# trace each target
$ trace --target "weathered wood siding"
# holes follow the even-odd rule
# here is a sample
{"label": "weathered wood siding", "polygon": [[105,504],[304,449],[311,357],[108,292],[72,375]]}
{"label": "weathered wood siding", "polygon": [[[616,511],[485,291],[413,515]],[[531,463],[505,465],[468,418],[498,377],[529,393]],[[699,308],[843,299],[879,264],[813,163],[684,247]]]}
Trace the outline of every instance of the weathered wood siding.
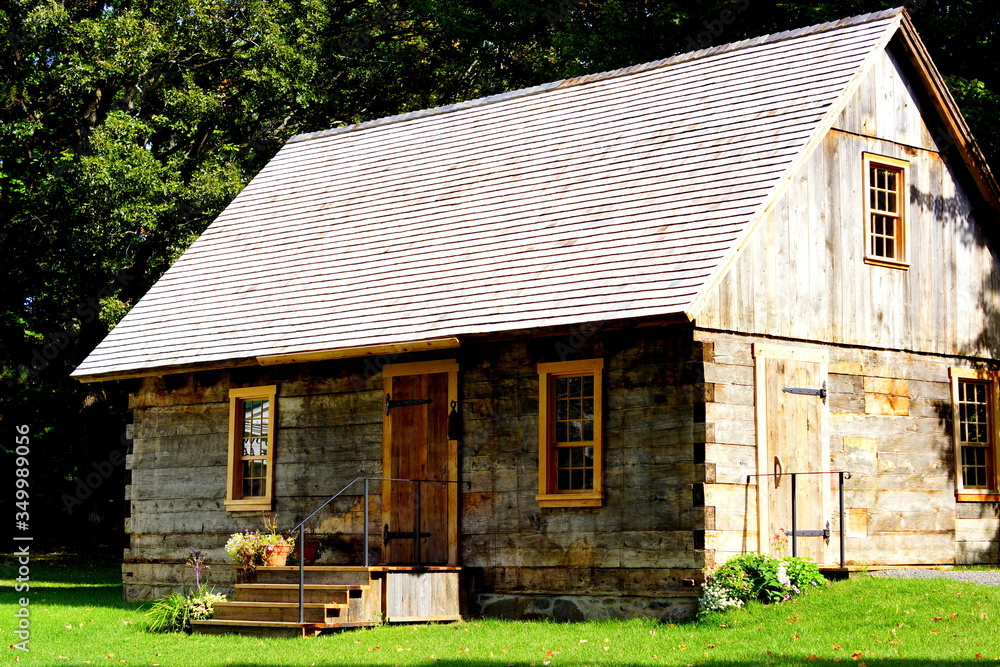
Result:
{"label": "weathered wood siding", "polygon": [[[276,511],[281,524],[286,528],[357,475],[381,475],[382,392],[377,361],[361,359],[343,362],[214,371],[143,379],[130,400],[134,422],[132,451],[127,458],[132,482],[125,488],[131,516],[125,522],[131,541],[125,555],[124,578],[128,597],[150,597],[171,586],[189,582],[190,574],[174,565],[185,560],[188,545],[206,550],[213,567],[209,575],[217,585],[232,585],[233,578],[223,546],[231,532],[262,527],[259,512],[229,513],[224,508],[228,438],[229,388],[278,384],[275,462]],[[316,525],[317,530],[345,532],[344,547],[361,552],[357,535],[362,531],[363,503],[360,489],[338,500]],[[373,520],[372,532],[381,530]]]}
{"label": "weathered wood siding", "polygon": [[[690,326],[620,331],[585,329],[564,335],[504,342],[469,343],[458,350],[433,353],[439,358],[458,358],[464,434],[459,453],[461,477],[472,485],[460,495],[460,544],[462,564],[474,570],[476,591],[488,613],[561,617],[645,614],[676,617],[691,609],[703,566],[704,501],[699,494],[705,466],[695,464],[695,414],[702,402],[699,385],[703,350],[692,343]],[[285,527],[358,475],[381,476],[383,400],[381,385],[382,364],[425,359],[428,355],[403,356],[209,372],[144,379],[131,399],[135,438],[128,458],[131,548],[126,552],[125,577],[129,597],[148,597],[189,578],[182,566],[189,545],[208,550],[215,584],[233,583],[222,547],[232,531],[259,526],[259,513],[230,513],[224,509],[229,388],[277,384],[277,408],[275,508]],[[597,509],[540,509],[535,498],[538,488],[538,363],[597,357],[605,359],[605,504]],[[317,529],[345,533],[345,551],[329,553],[322,562],[360,562],[363,501],[360,486],[321,515]],[[381,535],[379,503],[372,499],[372,536]],[[374,539],[373,563],[380,557],[379,539]],[[609,595],[619,599],[615,606],[604,602]]]}
{"label": "weathered wood siding", "polygon": [[[617,332],[585,330],[565,336],[499,345],[467,346],[462,350],[463,388],[466,406],[463,476],[472,482],[472,491],[463,497],[462,547],[464,564],[479,568],[486,612],[506,615],[575,617],[576,611],[585,616],[642,613],[670,615],[670,607],[690,608],[695,590],[683,584],[683,579],[700,579],[704,556],[694,541],[700,518],[693,510],[692,484],[700,480],[692,449],[695,386],[700,351],[692,347],[688,327]],[[536,363],[601,357],[605,360],[605,506],[587,509],[540,509],[535,498],[538,487],[538,383]],[[614,610],[601,601],[610,596],[620,599]],[[551,597],[558,591],[562,599],[557,612]]]}
{"label": "weathered wood siding", "polygon": [[[828,389],[830,469],[851,471],[852,477],[845,485],[848,563],[857,565],[934,564],[997,562],[1000,535],[999,504],[956,502],[949,366],[967,364],[966,360],[908,353],[795,343],[803,347],[826,349],[830,355]],[[694,337],[715,355],[705,365],[706,393],[715,399],[706,405],[707,424],[706,467],[714,471],[705,489],[707,511],[715,517],[714,525],[707,526],[706,547],[715,550],[714,559],[718,563],[737,553],[757,548],[756,482],[746,483],[746,475],[756,473],[752,404],[754,367],[751,345],[771,339],[698,330]],[[832,510],[828,518],[834,531],[826,562],[837,560],[838,522],[835,475],[828,480]]]}
{"label": "weathered wood siding", "polygon": [[[765,216],[697,318],[698,326],[796,339],[964,356],[1000,357],[997,326],[1000,321],[1000,275],[996,247],[975,217],[959,162],[946,155],[949,145],[938,128],[929,105],[907,83],[906,67],[888,51],[882,55],[819,148],[811,156]],[[909,268],[905,270],[865,264],[865,199],[862,155],[865,151],[909,161]]]}

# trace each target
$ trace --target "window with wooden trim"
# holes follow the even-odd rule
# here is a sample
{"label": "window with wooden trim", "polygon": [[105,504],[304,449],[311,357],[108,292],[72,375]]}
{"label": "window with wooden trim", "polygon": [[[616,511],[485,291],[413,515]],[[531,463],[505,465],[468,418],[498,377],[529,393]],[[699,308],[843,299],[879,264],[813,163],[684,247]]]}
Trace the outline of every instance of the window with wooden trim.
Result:
{"label": "window with wooden trim", "polygon": [[906,172],[908,165],[907,161],[864,153],[865,184],[866,240],[866,262],[882,265],[905,268],[908,262],[908,241],[906,209]]}
{"label": "window with wooden trim", "polygon": [[272,510],[274,469],[273,464],[276,385],[234,389],[230,391],[229,448],[226,508],[231,511],[268,511]]}
{"label": "window with wooden trim", "polygon": [[956,470],[956,487],[959,500],[1000,500],[1000,480],[997,468],[997,417],[996,410],[999,373],[991,371],[951,368]]}
{"label": "window with wooden trim", "polygon": [[541,507],[577,507],[600,506],[603,501],[603,461],[602,386],[603,359],[538,364],[540,388],[539,413],[539,492],[536,497]]}

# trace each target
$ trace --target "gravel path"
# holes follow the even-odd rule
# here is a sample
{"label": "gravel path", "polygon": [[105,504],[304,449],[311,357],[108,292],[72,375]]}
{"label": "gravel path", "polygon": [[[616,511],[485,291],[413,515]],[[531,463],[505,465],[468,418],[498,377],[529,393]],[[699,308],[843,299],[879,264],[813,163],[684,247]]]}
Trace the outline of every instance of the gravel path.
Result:
{"label": "gravel path", "polygon": [[879,577],[924,579],[937,578],[947,578],[959,581],[969,582],[991,586],[1000,586],[1000,570],[994,571],[949,571],[918,568],[902,568],[898,569],[872,572],[871,576]]}

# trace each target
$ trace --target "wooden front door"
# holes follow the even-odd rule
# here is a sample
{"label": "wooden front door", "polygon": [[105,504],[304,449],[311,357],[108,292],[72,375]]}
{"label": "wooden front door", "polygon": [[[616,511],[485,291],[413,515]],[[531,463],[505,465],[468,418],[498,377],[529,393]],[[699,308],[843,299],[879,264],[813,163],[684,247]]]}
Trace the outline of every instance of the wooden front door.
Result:
{"label": "wooden front door", "polygon": [[383,460],[383,477],[396,480],[420,480],[411,482],[393,481],[383,482],[383,516],[384,562],[390,564],[457,565],[457,483],[443,483],[457,481],[457,441],[449,438],[449,415],[452,401],[457,400],[457,364],[453,361],[388,365],[383,369],[385,401]]}
{"label": "wooden front door", "polygon": [[[781,531],[792,531],[792,482],[789,473],[797,473],[795,483],[797,530],[822,530],[830,527],[830,475],[826,474],[830,468],[825,391],[827,378],[827,359],[825,351],[770,345],[755,345],[755,395],[757,415],[759,551],[779,555],[779,543],[775,538]],[[825,563],[828,543],[823,537],[799,536],[798,555],[810,558],[818,563]],[[787,555],[791,555],[791,540],[789,536]]]}

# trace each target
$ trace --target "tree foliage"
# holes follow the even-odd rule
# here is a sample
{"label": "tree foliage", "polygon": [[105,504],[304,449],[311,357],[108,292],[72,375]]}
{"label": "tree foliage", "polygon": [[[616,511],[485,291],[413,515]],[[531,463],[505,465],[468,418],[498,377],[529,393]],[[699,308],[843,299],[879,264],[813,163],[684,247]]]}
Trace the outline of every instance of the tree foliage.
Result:
{"label": "tree foliage", "polygon": [[[54,511],[67,512],[66,500],[82,497],[78,481],[122,444],[125,385],[84,386],[67,378],[70,372],[289,136],[661,58],[676,53],[892,6],[871,0],[834,0],[818,3],[759,0],[477,0],[8,0],[0,15],[0,151],[0,245],[6,258],[4,289],[0,291],[0,422],[32,424],[39,461],[35,471],[52,494]],[[988,0],[920,0],[912,5],[913,18],[991,159],[1000,154],[1000,137],[996,129],[1000,83],[994,51],[999,7]],[[121,469],[82,503],[120,498]]]}

